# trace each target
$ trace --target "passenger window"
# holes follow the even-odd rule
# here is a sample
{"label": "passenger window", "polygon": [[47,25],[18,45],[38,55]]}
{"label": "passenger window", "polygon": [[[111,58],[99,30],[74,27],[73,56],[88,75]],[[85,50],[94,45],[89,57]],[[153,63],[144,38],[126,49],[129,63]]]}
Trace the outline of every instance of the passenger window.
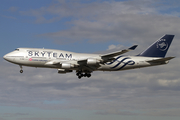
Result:
{"label": "passenger window", "polygon": [[15,49],[15,51],[19,51],[19,49]]}

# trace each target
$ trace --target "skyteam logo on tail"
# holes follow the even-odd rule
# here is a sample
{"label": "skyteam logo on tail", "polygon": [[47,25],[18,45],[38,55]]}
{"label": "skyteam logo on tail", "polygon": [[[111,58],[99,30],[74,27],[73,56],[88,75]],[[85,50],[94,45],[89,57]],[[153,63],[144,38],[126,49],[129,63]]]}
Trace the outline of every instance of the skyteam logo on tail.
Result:
{"label": "skyteam logo on tail", "polygon": [[167,50],[168,46],[168,42],[167,44],[166,39],[160,39],[157,43],[157,48],[162,51],[163,51]]}

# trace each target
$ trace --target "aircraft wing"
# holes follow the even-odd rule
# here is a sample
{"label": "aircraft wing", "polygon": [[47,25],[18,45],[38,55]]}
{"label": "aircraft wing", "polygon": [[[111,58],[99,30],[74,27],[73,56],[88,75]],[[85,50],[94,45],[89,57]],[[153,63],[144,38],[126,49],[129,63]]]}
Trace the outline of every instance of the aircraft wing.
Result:
{"label": "aircraft wing", "polygon": [[109,61],[115,59],[113,57],[120,55],[135,49],[138,45],[133,45],[133,46],[127,49],[126,49],[119,51],[114,52],[100,55],[101,59],[91,58],[83,59],[78,61],[78,64],[82,66],[83,65],[88,65],[89,67],[93,67],[94,68],[99,67],[99,63],[103,63],[102,64]]}
{"label": "aircraft wing", "polygon": [[115,58],[114,57],[125,53],[129,51],[133,50],[138,46],[136,45],[135,45],[131,47],[130,48],[119,51],[113,52],[112,53],[104,54],[100,55],[101,58],[89,58],[83,59],[76,61],[77,60],[72,60],[66,61],[68,60],[62,60],[58,59],[49,61],[46,63],[44,64],[49,65],[54,65],[62,67],[62,69],[66,69],[67,67],[67,69],[73,67],[75,67],[81,70],[88,71],[92,72],[93,71],[97,69],[99,66],[100,68],[100,63],[102,63],[102,64],[111,60]]}
{"label": "aircraft wing", "polygon": [[133,45],[133,46],[127,49],[126,49],[119,51],[114,52],[106,54],[102,54],[101,57],[104,58],[111,58],[125,53],[135,49],[138,45]]}
{"label": "aircraft wing", "polygon": [[159,63],[168,61],[176,57],[165,57],[167,58],[162,58],[153,60],[149,60],[146,62],[155,63]]}

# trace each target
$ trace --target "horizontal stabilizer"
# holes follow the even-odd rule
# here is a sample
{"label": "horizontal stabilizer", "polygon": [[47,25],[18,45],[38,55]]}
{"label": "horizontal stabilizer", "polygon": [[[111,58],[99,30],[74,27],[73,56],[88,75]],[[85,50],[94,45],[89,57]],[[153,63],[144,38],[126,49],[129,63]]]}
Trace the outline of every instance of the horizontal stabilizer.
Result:
{"label": "horizontal stabilizer", "polygon": [[111,58],[125,53],[135,49],[138,45],[135,45],[131,47],[130,48],[119,51],[114,52],[106,54],[101,55],[102,58]]}
{"label": "horizontal stabilizer", "polygon": [[165,57],[167,58],[163,58],[152,60],[146,61],[148,62],[155,63],[159,63],[168,61],[176,57]]}

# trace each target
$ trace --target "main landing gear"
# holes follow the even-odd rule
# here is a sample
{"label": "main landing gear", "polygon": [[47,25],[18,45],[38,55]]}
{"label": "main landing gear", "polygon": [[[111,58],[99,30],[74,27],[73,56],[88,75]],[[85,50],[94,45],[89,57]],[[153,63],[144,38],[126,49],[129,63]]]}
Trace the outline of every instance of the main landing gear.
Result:
{"label": "main landing gear", "polygon": [[78,71],[76,75],[77,75],[80,80],[82,76],[83,77],[89,77],[87,78],[91,77],[91,74],[89,73],[83,73],[82,71]]}
{"label": "main landing gear", "polygon": [[23,73],[22,66],[23,65],[19,65],[21,69],[20,72],[21,73]]}

